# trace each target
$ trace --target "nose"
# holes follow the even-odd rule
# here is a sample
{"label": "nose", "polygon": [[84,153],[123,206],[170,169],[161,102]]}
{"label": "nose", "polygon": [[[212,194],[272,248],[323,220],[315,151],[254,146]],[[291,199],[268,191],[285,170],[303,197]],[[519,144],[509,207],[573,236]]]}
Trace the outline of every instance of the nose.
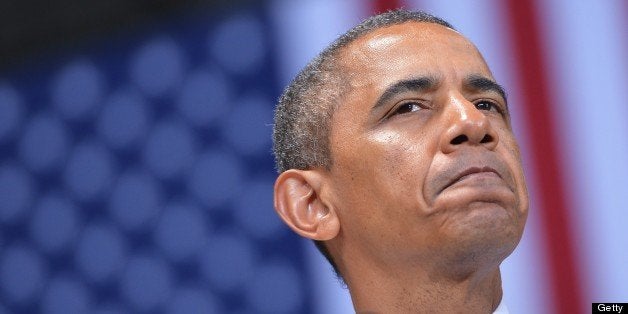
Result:
{"label": "nose", "polygon": [[495,150],[499,140],[497,132],[493,128],[485,112],[480,110],[472,103],[460,96],[461,97],[451,97],[446,106],[444,112],[444,118],[447,124],[446,129],[442,136],[440,144],[442,152],[446,154],[452,153],[465,145],[482,146],[489,150]]}

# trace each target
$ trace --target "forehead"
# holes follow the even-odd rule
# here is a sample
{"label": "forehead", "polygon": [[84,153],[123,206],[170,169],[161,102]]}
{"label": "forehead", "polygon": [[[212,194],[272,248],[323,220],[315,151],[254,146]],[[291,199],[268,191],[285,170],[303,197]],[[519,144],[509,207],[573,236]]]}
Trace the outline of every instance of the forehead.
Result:
{"label": "forehead", "polygon": [[472,43],[456,31],[435,23],[419,22],[407,22],[376,29],[357,39],[346,47],[340,54],[341,63],[351,78],[353,83],[357,84],[360,79],[370,81],[375,80],[383,84],[405,76],[429,75],[455,78],[464,72],[479,74],[489,77],[493,77],[480,53]]}

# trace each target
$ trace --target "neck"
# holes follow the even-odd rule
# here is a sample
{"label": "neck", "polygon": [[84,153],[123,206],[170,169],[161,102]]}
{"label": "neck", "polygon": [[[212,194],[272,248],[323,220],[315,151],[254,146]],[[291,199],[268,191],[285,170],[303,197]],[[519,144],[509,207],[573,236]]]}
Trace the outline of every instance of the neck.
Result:
{"label": "neck", "polygon": [[347,273],[346,280],[349,288],[356,313],[456,313],[460,312],[471,313],[492,313],[500,303],[502,295],[500,271],[497,265],[489,269],[479,269],[465,274],[429,271],[413,269],[412,271],[393,271],[381,269],[371,270],[367,272],[360,272],[358,277]]}

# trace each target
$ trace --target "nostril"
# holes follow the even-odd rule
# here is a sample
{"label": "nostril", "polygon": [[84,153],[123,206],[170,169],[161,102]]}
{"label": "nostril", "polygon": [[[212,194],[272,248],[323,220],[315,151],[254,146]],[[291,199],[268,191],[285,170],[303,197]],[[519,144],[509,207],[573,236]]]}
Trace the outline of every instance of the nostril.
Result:
{"label": "nostril", "polygon": [[493,141],[493,137],[488,134],[486,134],[483,139],[482,139],[480,143],[489,143]]}
{"label": "nostril", "polygon": [[467,141],[468,141],[468,139],[466,135],[460,135],[452,139],[450,143],[453,145],[458,145],[463,143]]}

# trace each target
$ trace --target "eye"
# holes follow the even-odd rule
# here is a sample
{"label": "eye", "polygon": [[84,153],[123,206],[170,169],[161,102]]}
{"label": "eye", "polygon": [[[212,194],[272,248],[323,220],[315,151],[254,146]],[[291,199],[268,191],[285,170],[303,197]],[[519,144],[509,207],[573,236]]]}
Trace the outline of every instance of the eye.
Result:
{"label": "eye", "polygon": [[499,106],[494,102],[486,100],[482,100],[476,103],[475,104],[475,105],[478,110],[493,111],[500,112],[501,114],[501,110]]}
{"label": "eye", "polygon": [[420,103],[416,102],[407,102],[400,105],[393,111],[391,115],[402,114],[404,114],[417,111],[421,109],[422,109],[422,107]]}

